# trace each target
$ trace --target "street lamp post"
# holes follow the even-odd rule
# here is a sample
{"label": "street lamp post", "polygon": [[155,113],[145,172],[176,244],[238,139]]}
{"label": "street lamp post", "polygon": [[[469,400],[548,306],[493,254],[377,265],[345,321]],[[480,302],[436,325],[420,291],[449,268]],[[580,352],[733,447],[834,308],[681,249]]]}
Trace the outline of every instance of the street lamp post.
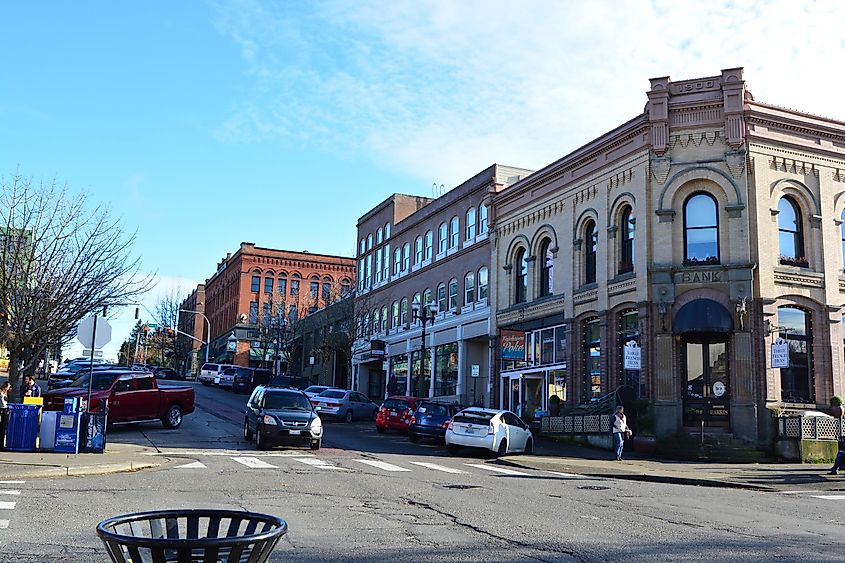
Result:
{"label": "street lamp post", "polygon": [[418,388],[422,380],[422,375],[425,368],[426,340],[426,325],[434,322],[437,311],[437,308],[432,306],[432,304],[421,304],[415,301],[412,305],[412,319],[421,321],[421,337],[420,366],[417,376],[417,380],[414,386],[414,390],[415,396],[420,396],[422,390]]}
{"label": "street lamp post", "polygon": [[280,349],[283,345],[282,339],[284,334],[286,323],[284,316],[277,314],[276,318],[274,319],[275,325],[276,336],[274,340],[274,376],[278,376],[280,368]]}
{"label": "street lamp post", "polygon": [[206,315],[202,312],[194,310],[188,310],[180,309],[179,312],[191,313],[193,314],[202,316],[206,323],[208,331],[205,343],[205,363],[208,363],[209,359],[210,338],[211,332],[210,321]]}

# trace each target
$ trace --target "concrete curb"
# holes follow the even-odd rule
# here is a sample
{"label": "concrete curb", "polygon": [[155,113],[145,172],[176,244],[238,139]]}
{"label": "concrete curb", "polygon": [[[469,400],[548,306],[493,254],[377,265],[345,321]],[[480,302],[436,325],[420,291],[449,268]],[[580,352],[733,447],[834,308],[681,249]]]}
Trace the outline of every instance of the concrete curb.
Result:
{"label": "concrete curb", "polygon": [[163,458],[159,461],[133,460],[123,462],[107,463],[93,465],[75,466],[36,466],[25,468],[12,472],[7,472],[4,466],[0,471],[0,480],[12,480],[26,478],[43,478],[74,477],[98,475],[105,475],[117,473],[133,472],[161,467],[171,462],[170,458]]}

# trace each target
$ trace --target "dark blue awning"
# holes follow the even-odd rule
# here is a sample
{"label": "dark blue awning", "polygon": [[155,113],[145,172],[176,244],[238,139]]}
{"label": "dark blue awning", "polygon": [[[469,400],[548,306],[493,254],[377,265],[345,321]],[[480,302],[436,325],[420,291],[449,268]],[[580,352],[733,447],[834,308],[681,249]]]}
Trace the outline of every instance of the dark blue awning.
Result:
{"label": "dark blue awning", "polygon": [[733,320],[729,312],[718,302],[708,299],[696,299],[682,306],[676,315],[673,324],[673,333],[710,332],[717,332],[722,333],[734,331]]}

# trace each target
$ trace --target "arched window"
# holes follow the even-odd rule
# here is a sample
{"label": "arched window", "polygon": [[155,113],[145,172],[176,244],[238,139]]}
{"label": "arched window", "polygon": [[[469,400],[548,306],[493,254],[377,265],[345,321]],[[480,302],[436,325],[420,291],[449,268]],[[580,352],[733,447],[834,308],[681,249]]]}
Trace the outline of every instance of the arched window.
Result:
{"label": "arched window", "polygon": [[719,247],[719,232],[717,202],[711,195],[703,193],[695,193],[684,204],[684,244],[685,252],[684,261],[685,265],[718,264],[720,260]]}
{"label": "arched window", "polygon": [[446,310],[447,300],[446,288],[445,284],[442,283],[437,286],[437,302],[438,310],[441,312]]}
{"label": "arched window", "polygon": [[309,286],[310,300],[317,300],[319,294],[320,288],[320,280],[319,276],[315,275],[310,278]]}
{"label": "arched window", "polygon": [[547,296],[553,294],[553,254],[551,250],[551,239],[545,239],[540,246],[540,250],[538,254],[538,259],[542,260],[540,270],[540,296]]}
{"label": "arched window", "polygon": [[399,302],[393,301],[391,308],[392,316],[391,323],[391,327],[394,329],[399,326],[400,319],[399,306]]}
{"label": "arched window", "polygon": [[345,298],[345,296],[346,298],[351,290],[351,281],[347,279],[343,279],[341,282],[341,296]]}
{"label": "arched window", "polygon": [[596,268],[597,236],[597,231],[595,222],[589,219],[585,225],[584,236],[584,243],[585,247],[584,258],[584,283],[589,284],[596,283]]}
{"label": "arched window", "polygon": [[811,315],[807,312],[794,306],[783,306],[778,308],[778,315],[777,322],[779,331],[779,337],[788,343],[789,368],[781,368],[781,400],[784,402],[812,404],[816,403],[814,384],[813,338],[811,320]]}
{"label": "arched window", "polygon": [[477,280],[478,288],[478,300],[488,300],[488,270],[486,266],[482,267],[478,270]]}
{"label": "arched window", "polygon": [[368,234],[367,239],[367,243],[366,245],[367,251],[372,250],[373,240],[372,234]]}
{"label": "arched window", "polygon": [[431,230],[428,230],[425,234],[425,260],[431,260],[432,256],[433,246],[433,234]]}
{"label": "arched window", "polygon": [[466,240],[472,240],[476,235],[476,209],[473,207],[467,211],[466,216]]}
{"label": "arched window", "polygon": [[621,274],[633,271],[634,257],[634,239],[635,219],[632,207],[626,207],[621,215],[620,226],[620,259],[618,273]]}
{"label": "arched window", "polygon": [[[400,326],[404,326],[407,324],[408,314],[408,302],[407,298],[402,298],[400,305],[400,318],[399,320]],[[420,294],[415,294],[417,298]]]}
{"label": "arched window", "polygon": [[450,233],[449,248],[457,248],[459,241],[459,220],[457,216],[456,216],[451,219],[450,224]]}
{"label": "arched window", "polygon": [[415,264],[421,263],[423,259],[423,241],[421,236],[417,236],[415,240]]}
{"label": "arched window", "polygon": [[524,248],[520,248],[515,255],[513,267],[515,272],[514,303],[524,303],[527,299],[528,275],[528,268],[527,253]]}
{"label": "arched window", "polygon": [[402,248],[402,271],[408,271],[410,266],[410,243],[405,243]]}
{"label": "arched window", "polygon": [[390,237],[391,227],[390,223],[386,223],[384,226],[384,239],[385,241],[389,239]]}
{"label": "arched window", "polygon": [[380,317],[380,310],[377,308],[373,310],[372,317],[372,329],[371,333],[374,334],[378,332],[380,325],[381,320]]}
{"label": "arched window", "polygon": [[442,254],[446,251],[448,242],[448,229],[447,224],[444,222],[439,225],[438,232],[438,254]]}
{"label": "arched window", "polygon": [[256,293],[260,291],[261,276],[260,272],[256,271],[252,273],[251,282],[251,292]]}
{"label": "arched window", "polygon": [[287,291],[287,278],[285,274],[281,274],[278,280],[278,284],[277,291],[280,295],[285,295]]}
{"label": "arched window", "polygon": [[474,272],[468,272],[465,276],[464,284],[465,292],[465,298],[464,305],[468,305],[475,302],[475,276]]}
{"label": "arched window", "polygon": [[448,290],[448,306],[450,310],[458,307],[458,281],[454,278],[450,280]]}
{"label": "arched window", "polygon": [[388,309],[386,305],[381,308],[381,323],[380,325],[382,333],[386,333],[388,326]]}
{"label": "arched window", "polygon": [[393,270],[394,275],[398,274],[402,269],[402,251],[399,247],[394,250],[394,272]]}
{"label": "arched window", "polygon": [[383,240],[382,237],[382,230],[380,227],[376,232],[376,244],[381,244]]}
{"label": "arched window", "polygon": [[424,290],[423,294],[423,298],[422,305],[424,306],[433,303],[431,290],[427,288],[427,289]]}
{"label": "arched window", "polygon": [[479,234],[487,233],[488,229],[488,209],[486,205],[482,204],[479,207]]}
{"label": "arched window", "polygon": [[299,294],[300,282],[300,278],[299,274],[294,273],[291,277],[290,288],[290,296],[298,296]]}
{"label": "arched window", "polygon": [[331,301],[332,293],[332,286],[333,282],[332,278],[328,276],[324,276],[322,282],[322,299],[327,302]]}
{"label": "arched window", "polygon": [[792,198],[786,196],[781,198],[778,207],[778,226],[780,263],[806,267],[808,263],[804,253],[804,245],[801,213],[798,206]]}

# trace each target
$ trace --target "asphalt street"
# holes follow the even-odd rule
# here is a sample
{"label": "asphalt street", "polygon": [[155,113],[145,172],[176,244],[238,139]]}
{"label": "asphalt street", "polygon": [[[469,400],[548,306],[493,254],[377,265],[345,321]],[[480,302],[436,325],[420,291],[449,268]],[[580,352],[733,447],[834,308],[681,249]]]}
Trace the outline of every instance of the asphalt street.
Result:
{"label": "asphalt street", "polygon": [[845,561],[845,494],[794,491],[790,494],[638,482],[513,468],[479,454],[449,456],[439,444],[412,444],[398,434],[377,435],[371,422],[328,423],[322,450],[282,449],[260,453],[243,440],[240,413],[246,397],[197,386],[199,409],[176,431],[166,431],[157,423],[114,430],[110,439],[152,446],[152,454],[172,460],[160,469],[95,477],[34,480],[0,485],[0,541],[0,561],[104,561],[108,559],[94,532],[97,522],[109,516],[142,510],[201,507],[235,508],[276,514],[286,519],[290,528],[271,561],[640,561]]}

